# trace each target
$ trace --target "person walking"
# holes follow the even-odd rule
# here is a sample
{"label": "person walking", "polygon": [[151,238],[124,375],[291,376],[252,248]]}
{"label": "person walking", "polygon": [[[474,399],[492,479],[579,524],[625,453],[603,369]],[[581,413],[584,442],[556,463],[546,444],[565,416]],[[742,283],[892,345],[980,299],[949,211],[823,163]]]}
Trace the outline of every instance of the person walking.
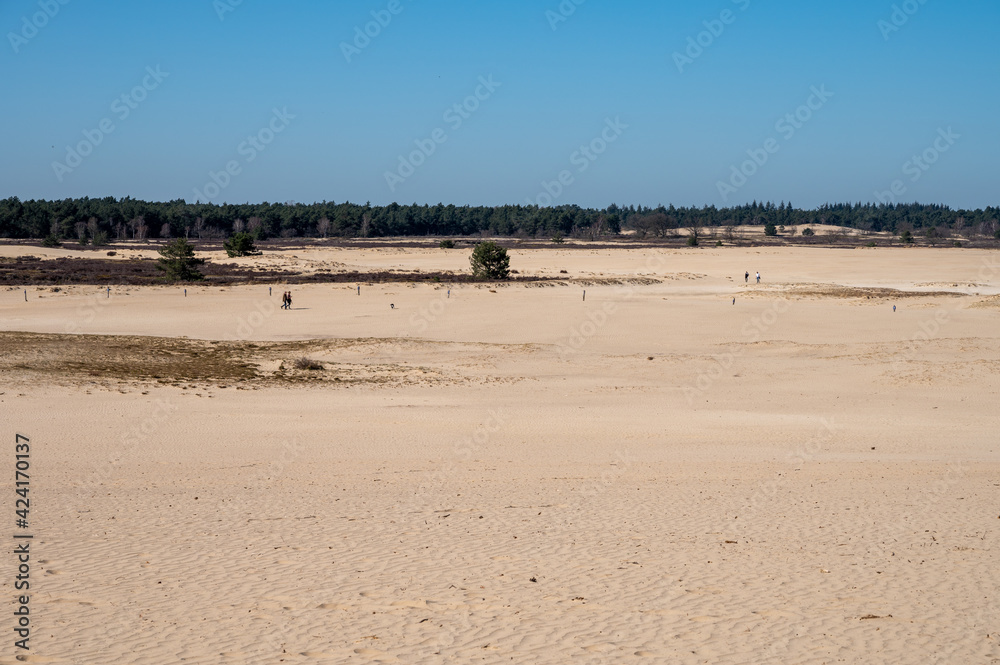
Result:
{"label": "person walking", "polygon": [[745,283],[749,284],[748,283],[749,275],[749,271],[746,271],[745,274]]}
{"label": "person walking", "polygon": [[287,305],[286,309],[291,309],[292,301],[292,295],[290,291],[289,291],[287,295]]}
{"label": "person walking", "polygon": [[756,283],[759,284],[760,282],[761,276],[758,270],[756,273]]}

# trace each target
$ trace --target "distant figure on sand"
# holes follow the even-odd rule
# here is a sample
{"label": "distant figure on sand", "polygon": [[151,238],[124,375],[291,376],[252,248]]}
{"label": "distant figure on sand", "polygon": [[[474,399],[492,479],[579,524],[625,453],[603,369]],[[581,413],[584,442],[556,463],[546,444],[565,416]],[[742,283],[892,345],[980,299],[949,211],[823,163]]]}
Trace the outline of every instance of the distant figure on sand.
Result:
{"label": "distant figure on sand", "polygon": [[893,305],[893,312],[897,311],[896,310],[896,305]]}
{"label": "distant figure on sand", "polygon": [[756,283],[759,284],[760,282],[761,276],[758,270],[756,273]]}
{"label": "distant figure on sand", "polygon": [[287,294],[287,304],[286,309],[291,309],[292,301],[292,296],[290,290]]}
{"label": "distant figure on sand", "polygon": [[735,304],[735,298],[734,296],[732,303],[734,306]]}
{"label": "distant figure on sand", "polygon": [[749,272],[747,270],[745,273],[745,283],[748,283],[749,276]]}
{"label": "distant figure on sand", "polygon": [[290,292],[287,291],[283,293],[282,300],[282,309],[289,309],[291,302],[291,297]]}

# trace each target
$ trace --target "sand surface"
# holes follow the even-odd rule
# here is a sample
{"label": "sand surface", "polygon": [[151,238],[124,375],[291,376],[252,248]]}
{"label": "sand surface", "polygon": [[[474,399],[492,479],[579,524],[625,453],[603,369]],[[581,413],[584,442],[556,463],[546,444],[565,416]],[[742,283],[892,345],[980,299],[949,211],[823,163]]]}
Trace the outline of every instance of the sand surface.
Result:
{"label": "sand surface", "polygon": [[[32,440],[32,647],[27,663],[117,663],[992,663],[1000,657],[1000,253],[959,249],[717,248],[681,251],[558,248],[512,252],[512,268],[566,281],[524,285],[378,285],[295,286],[293,310],[279,310],[281,286],[187,287],[97,287],[0,290],[0,407],[11,452],[16,431]],[[303,269],[464,270],[468,251],[383,248],[361,250],[311,248],[248,260]],[[13,564],[7,564],[2,589],[13,599]],[[323,365],[321,371],[294,368],[303,355]],[[8,638],[0,664],[20,663]],[[44,254],[6,246],[0,255]],[[7,489],[2,506],[13,515],[13,490]]]}

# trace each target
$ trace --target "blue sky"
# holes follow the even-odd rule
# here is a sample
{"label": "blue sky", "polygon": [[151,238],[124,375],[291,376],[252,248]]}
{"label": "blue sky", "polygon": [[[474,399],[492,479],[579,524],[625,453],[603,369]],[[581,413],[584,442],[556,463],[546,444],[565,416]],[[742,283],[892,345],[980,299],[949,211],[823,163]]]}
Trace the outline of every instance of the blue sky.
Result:
{"label": "blue sky", "polygon": [[1000,204],[999,56],[995,42],[1000,6],[995,0],[849,0],[821,3],[781,0],[720,0],[684,3],[590,0],[488,2],[411,0],[341,2],[189,0],[161,3],[10,0],[0,3],[2,108],[0,195],[33,198],[129,196],[151,200],[320,201],[482,204],[526,203],[723,205],[758,200],[789,201],[804,208],[839,201],[915,201],[973,208]]}

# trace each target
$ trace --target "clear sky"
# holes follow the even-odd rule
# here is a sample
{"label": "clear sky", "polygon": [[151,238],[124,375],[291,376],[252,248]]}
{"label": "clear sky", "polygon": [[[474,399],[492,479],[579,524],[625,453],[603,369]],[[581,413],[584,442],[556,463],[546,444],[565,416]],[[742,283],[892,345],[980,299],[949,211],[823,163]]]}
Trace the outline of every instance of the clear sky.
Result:
{"label": "clear sky", "polygon": [[997,47],[1000,5],[996,0],[845,0],[717,0],[690,2],[583,0],[479,2],[472,0],[367,0],[351,1],[177,0],[166,2],[55,0],[0,1],[2,108],[0,197],[41,198],[124,196],[154,200],[260,201],[494,204],[533,202],[603,207],[609,204],[722,205],[758,200],[789,201],[804,208],[844,201],[915,201],[971,208],[1000,204],[1000,51]]}

